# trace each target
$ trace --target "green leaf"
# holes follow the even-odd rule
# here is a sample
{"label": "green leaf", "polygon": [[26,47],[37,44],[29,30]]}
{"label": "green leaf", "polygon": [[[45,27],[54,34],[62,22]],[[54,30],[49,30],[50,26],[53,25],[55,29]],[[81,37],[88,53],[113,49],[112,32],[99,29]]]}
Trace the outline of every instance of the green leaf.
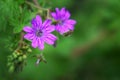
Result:
{"label": "green leaf", "polygon": [[24,26],[22,23],[21,25],[17,27],[17,26],[13,29],[13,33],[17,33],[21,32]]}

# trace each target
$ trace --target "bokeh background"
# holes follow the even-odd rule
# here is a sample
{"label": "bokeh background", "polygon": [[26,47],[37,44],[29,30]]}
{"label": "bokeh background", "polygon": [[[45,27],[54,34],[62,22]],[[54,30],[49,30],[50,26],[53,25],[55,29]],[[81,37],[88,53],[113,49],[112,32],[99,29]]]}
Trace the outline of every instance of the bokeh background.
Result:
{"label": "bokeh background", "polygon": [[[42,62],[38,65],[40,66],[35,66],[36,59],[31,57],[28,57],[27,62],[27,66],[25,67],[24,68],[22,72],[13,74],[9,74],[7,71],[7,56],[11,54],[10,50],[6,46],[12,43],[14,44],[14,42],[12,41],[7,43],[8,40],[9,42],[9,38],[13,37],[13,32],[16,31],[18,27],[21,28],[20,26],[24,26],[23,22],[17,22],[17,14],[19,14],[19,10],[17,9],[17,5],[21,5],[24,1],[25,0],[0,0],[0,80],[120,80],[120,0],[38,0],[39,4],[43,7],[49,7],[54,10],[54,8],[58,7],[59,8],[66,7],[71,13],[71,18],[76,20],[77,24],[75,25],[75,29],[72,35],[68,37],[62,37],[58,40],[58,44],[56,48],[54,48],[51,46],[47,45],[45,46],[44,55],[47,61],[47,64],[46,64]],[[33,49],[33,54],[39,53],[41,52],[37,49]],[[24,10],[24,13],[29,14],[33,14],[28,11]],[[31,16],[24,15],[23,17],[25,18],[29,18]],[[30,21],[31,20],[25,21],[30,23]],[[16,26],[17,28],[16,28],[12,26]],[[32,0],[28,1],[32,2]],[[34,9],[33,12],[35,11]],[[15,28],[14,30],[12,29]]]}

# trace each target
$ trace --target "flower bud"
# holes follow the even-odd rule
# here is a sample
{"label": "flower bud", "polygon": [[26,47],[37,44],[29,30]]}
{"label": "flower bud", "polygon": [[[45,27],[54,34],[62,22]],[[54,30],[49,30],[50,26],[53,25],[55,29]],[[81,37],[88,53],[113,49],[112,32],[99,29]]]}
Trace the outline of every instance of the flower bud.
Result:
{"label": "flower bud", "polygon": [[29,45],[23,45],[22,48],[25,49],[29,48]]}
{"label": "flower bud", "polygon": [[17,54],[14,52],[13,54],[13,58],[17,58]]}
{"label": "flower bud", "polygon": [[18,59],[18,60],[20,63],[23,59],[21,55]]}
{"label": "flower bud", "polygon": [[29,49],[28,47],[27,52],[31,53],[32,51],[30,47]]}
{"label": "flower bud", "polygon": [[17,57],[18,56],[22,54],[19,52],[16,53]]}
{"label": "flower bud", "polygon": [[38,10],[39,14],[43,14],[43,10],[39,10],[39,12]]}
{"label": "flower bud", "polygon": [[25,59],[28,57],[25,55],[22,56],[24,60]]}

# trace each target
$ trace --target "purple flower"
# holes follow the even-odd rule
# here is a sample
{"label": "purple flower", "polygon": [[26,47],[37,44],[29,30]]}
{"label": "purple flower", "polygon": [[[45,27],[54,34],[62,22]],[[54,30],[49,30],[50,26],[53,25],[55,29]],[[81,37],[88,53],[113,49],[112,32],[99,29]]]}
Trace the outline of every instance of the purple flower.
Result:
{"label": "purple flower", "polygon": [[53,18],[57,21],[57,24],[55,25],[56,27],[55,26],[56,31],[60,33],[61,34],[63,34],[69,31],[73,31],[74,30],[74,26],[76,23],[76,21],[72,19],[68,19],[70,18],[70,14],[69,11],[64,8],[63,7],[60,11],[57,7],[56,10],[56,12],[52,12],[51,14]]}
{"label": "purple flower", "polygon": [[28,40],[32,41],[32,44],[31,44],[33,48],[36,48],[37,47],[41,50],[45,49],[44,48],[44,42],[46,42],[48,44],[53,45],[57,38],[57,37],[50,33],[52,32],[56,29],[55,28],[52,24],[51,26],[52,21],[48,19],[43,22],[43,23],[42,25],[42,20],[40,16],[38,14],[35,19],[34,17],[31,22],[32,26],[33,27],[26,26],[22,29],[26,32],[28,33],[24,35],[24,38]]}

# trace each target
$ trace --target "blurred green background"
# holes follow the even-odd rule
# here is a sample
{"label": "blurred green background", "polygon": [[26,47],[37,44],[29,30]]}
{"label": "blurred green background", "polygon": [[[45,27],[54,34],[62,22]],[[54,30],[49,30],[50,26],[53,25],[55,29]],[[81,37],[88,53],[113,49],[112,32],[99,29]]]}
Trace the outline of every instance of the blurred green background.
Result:
{"label": "blurred green background", "polygon": [[[11,54],[12,52],[5,46],[15,42],[11,41],[7,42],[9,38],[13,37],[13,31],[17,31],[17,27],[22,29],[20,26],[24,27],[27,21],[30,25],[30,20],[32,16],[27,16],[28,14],[30,15],[34,14],[26,10],[22,11],[26,14],[22,16],[24,17],[22,18],[27,18],[27,20],[23,20],[23,22],[17,22],[17,16],[19,15],[19,11],[17,6],[23,4],[24,0],[0,0],[0,80],[120,80],[120,0],[38,0],[40,5],[44,7],[51,7],[54,11],[54,8],[58,7],[59,8],[66,7],[71,13],[71,19],[75,19],[77,22],[75,29],[73,33],[70,37],[62,37],[58,40],[58,44],[56,48],[54,48],[51,46],[47,45],[45,46],[44,55],[47,61],[47,64],[46,64],[42,62],[38,65],[40,66],[35,66],[36,59],[31,57],[28,57],[27,62],[27,66],[25,67],[24,68],[22,72],[13,74],[9,74],[7,71],[7,56]],[[33,54],[40,53],[41,52],[37,49],[33,49]],[[28,1],[32,2],[32,0]],[[35,11],[33,8],[33,12]],[[16,26],[16,28],[14,27],[12,26]]]}

